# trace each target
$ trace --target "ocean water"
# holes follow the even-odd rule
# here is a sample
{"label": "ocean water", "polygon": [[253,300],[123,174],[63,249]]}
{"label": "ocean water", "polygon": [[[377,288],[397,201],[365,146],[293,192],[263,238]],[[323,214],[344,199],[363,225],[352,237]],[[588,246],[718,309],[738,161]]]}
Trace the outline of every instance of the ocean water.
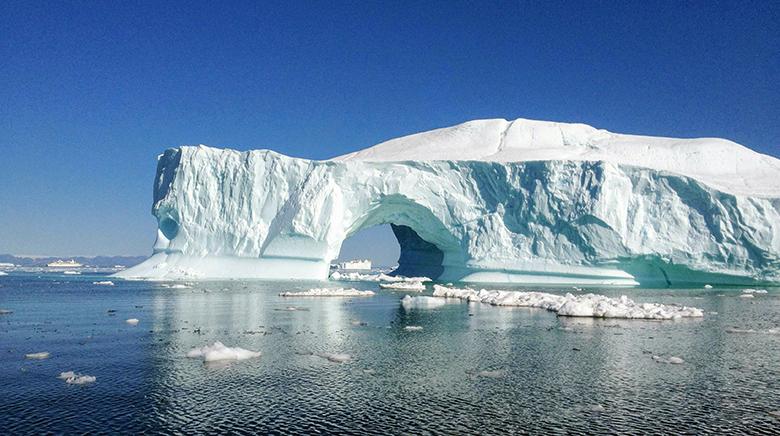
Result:
{"label": "ocean water", "polygon": [[[741,298],[741,288],[690,289],[599,289],[590,291],[642,301],[693,306],[706,310],[705,318],[665,321],[565,318],[541,309],[497,307],[453,301],[438,309],[405,311],[398,302],[406,293],[380,290],[375,283],[341,283],[378,292],[368,298],[284,298],[277,295],[281,291],[309,289],[322,283],[200,282],[180,290],[153,283],[115,280],[116,286],[93,285],[105,276],[14,273],[0,277],[0,308],[14,311],[0,316],[0,434],[115,432],[312,434],[317,433],[383,434],[536,433],[712,433],[747,432],[771,434],[780,432],[780,392],[780,288],[749,298]],[[263,352],[260,358],[216,365],[185,357],[187,350],[216,342]],[[70,385],[57,377],[64,370],[96,376],[94,384]],[[350,361],[338,363],[319,357],[317,353],[347,353]],[[675,365],[654,362],[653,355],[682,357],[686,363]],[[25,360],[25,353],[50,352],[46,360]],[[127,325],[127,318],[138,318],[138,326]],[[423,330],[407,331],[407,326],[421,326]]]}

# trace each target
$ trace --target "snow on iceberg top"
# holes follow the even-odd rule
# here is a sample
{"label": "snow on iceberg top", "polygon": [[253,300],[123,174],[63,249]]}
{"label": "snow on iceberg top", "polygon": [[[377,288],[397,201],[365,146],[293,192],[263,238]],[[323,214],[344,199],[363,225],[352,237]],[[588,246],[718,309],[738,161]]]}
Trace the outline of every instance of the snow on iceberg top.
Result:
{"label": "snow on iceberg top", "polygon": [[685,175],[727,192],[771,197],[780,196],[780,160],[754,151],[732,141],[716,138],[683,139],[617,134],[583,124],[562,123],[520,119],[509,121],[501,119],[471,121],[458,125],[396,138],[356,152],[336,157],[333,161],[364,161],[373,162],[396,161],[471,160],[498,162],[511,162],[553,160],[599,161],[643,167]]}

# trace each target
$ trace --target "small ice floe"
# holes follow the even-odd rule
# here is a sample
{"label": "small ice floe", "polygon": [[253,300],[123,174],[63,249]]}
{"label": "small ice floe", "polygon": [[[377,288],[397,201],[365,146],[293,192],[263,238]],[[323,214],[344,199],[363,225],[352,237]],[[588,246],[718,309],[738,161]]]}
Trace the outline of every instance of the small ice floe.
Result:
{"label": "small ice floe", "polygon": [[351,360],[351,356],[349,354],[339,353],[317,353],[313,355],[323,358],[329,361],[337,363],[343,363]]}
{"label": "small ice floe", "polygon": [[713,286],[709,284],[705,284],[704,287],[706,289],[712,289],[713,287]]}
{"label": "small ice floe", "polygon": [[343,288],[327,289],[329,288],[314,288],[306,291],[293,291],[280,293],[279,296],[286,297],[367,297],[375,295],[374,291],[366,290],[359,290],[352,288],[347,289]]}
{"label": "small ice floe", "polygon": [[740,298],[755,298],[754,294],[742,294],[741,293]]}
{"label": "small ice floe", "polygon": [[778,411],[772,411],[766,412],[770,415],[780,419],[780,410],[776,410]]}
{"label": "small ice floe", "polygon": [[651,357],[655,361],[659,363],[674,364],[682,364],[685,362],[682,358],[674,356],[667,358],[655,355]]}
{"label": "small ice floe", "polygon": [[63,272],[64,275],[81,275],[81,273],[80,271],[76,271],[68,270]]}
{"label": "small ice floe", "polygon": [[426,289],[425,285],[421,282],[392,282],[390,283],[380,283],[378,287],[385,289],[399,290],[410,291],[418,291],[422,292]]}
{"label": "small ice floe", "polygon": [[704,313],[701,309],[685,306],[650,303],[636,303],[627,297],[613,298],[596,294],[573,295],[569,293],[563,296],[550,293],[495,290],[481,290],[450,288],[439,285],[434,285],[433,297],[456,298],[472,302],[479,302],[499,306],[509,306],[542,308],[556,313],[560,316],[606,318],[645,319],[666,320],[677,319],[685,317],[703,317]]}
{"label": "small ice floe", "polygon": [[248,350],[238,347],[228,347],[218,341],[213,344],[198,348],[194,348],[185,354],[187,358],[202,358],[206,362],[211,362],[233,360],[237,361],[260,357],[261,352],[259,352]]}
{"label": "small ice floe", "polygon": [[431,309],[440,307],[445,305],[447,303],[444,299],[426,296],[419,296],[411,297],[413,296],[406,295],[401,301],[402,306],[407,310],[412,309]]}
{"label": "small ice floe", "polygon": [[368,324],[368,323],[363,321],[357,320],[352,320],[351,323],[351,325],[356,326],[367,326]]}
{"label": "small ice floe", "polygon": [[753,289],[749,288],[747,289],[743,289],[742,292],[744,294],[752,295],[753,294],[767,294],[768,292],[767,290],[763,289]]}
{"label": "small ice floe", "polygon": [[0,271],[0,276],[4,276],[8,275],[6,272]]}
{"label": "small ice floe", "polygon": [[46,359],[50,357],[50,353],[48,352],[35,352],[37,353],[33,353],[25,354],[25,358],[28,359],[34,359],[39,360]]}
{"label": "small ice floe", "polygon": [[81,385],[96,382],[96,377],[94,376],[78,374],[72,371],[66,371],[68,372],[63,372],[57,377],[69,384]]}
{"label": "small ice floe", "polygon": [[139,324],[139,320],[135,318],[130,318],[132,319],[127,319],[125,322],[130,325],[133,326],[135,326]]}
{"label": "small ice floe", "polygon": [[406,331],[413,332],[418,331],[422,331],[424,327],[420,326],[405,326],[404,329]]}
{"label": "small ice floe", "polygon": [[0,315],[8,315],[13,313],[13,311],[12,310],[4,309],[0,309]]}
{"label": "small ice floe", "polygon": [[114,282],[110,281],[97,281],[93,282],[93,285],[106,286],[113,286],[115,285]]}
{"label": "small ice floe", "polygon": [[330,280],[343,281],[363,281],[380,282],[378,281],[387,282],[427,282],[432,281],[429,277],[407,277],[398,275],[392,276],[383,273],[375,274],[364,274],[357,272],[351,272],[347,273],[336,271],[330,275]]}

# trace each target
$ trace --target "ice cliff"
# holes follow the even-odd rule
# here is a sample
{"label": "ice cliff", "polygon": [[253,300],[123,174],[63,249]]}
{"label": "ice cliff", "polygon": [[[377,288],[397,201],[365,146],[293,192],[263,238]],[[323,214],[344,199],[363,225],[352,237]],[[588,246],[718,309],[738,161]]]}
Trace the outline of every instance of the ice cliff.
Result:
{"label": "ice cliff", "polygon": [[153,257],[118,275],[145,278],[227,278],[324,279],[344,240],[361,229],[390,222],[401,246],[399,273],[451,281],[514,282],[540,284],[686,285],[690,284],[780,282],[780,161],[724,139],[675,139],[617,134],[580,124],[498,119],[481,120],[396,139],[328,161],[297,159],[266,150],[244,152],[203,146],[171,148],[159,157],[152,212],[159,222]]}

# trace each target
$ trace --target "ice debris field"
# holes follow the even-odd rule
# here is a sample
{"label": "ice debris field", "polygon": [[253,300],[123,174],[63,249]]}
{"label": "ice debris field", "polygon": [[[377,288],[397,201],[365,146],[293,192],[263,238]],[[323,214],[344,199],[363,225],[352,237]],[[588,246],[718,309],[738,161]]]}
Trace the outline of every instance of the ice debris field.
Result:
{"label": "ice debris field", "polygon": [[[527,120],[481,120],[398,138],[324,162],[293,158],[267,150],[242,152],[203,146],[171,148],[159,156],[154,189],[153,213],[159,223],[153,255],[143,263],[116,274],[120,277],[154,279],[222,278],[299,279],[325,280],[344,240],[364,228],[390,223],[401,249],[396,275],[426,277],[445,282],[498,282],[546,285],[681,286],[711,284],[751,285],[780,282],[780,161],[727,140],[714,138],[682,139],[618,134],[586,125]],[[335,280],[365,280],[358,274],[334,276]]]}

